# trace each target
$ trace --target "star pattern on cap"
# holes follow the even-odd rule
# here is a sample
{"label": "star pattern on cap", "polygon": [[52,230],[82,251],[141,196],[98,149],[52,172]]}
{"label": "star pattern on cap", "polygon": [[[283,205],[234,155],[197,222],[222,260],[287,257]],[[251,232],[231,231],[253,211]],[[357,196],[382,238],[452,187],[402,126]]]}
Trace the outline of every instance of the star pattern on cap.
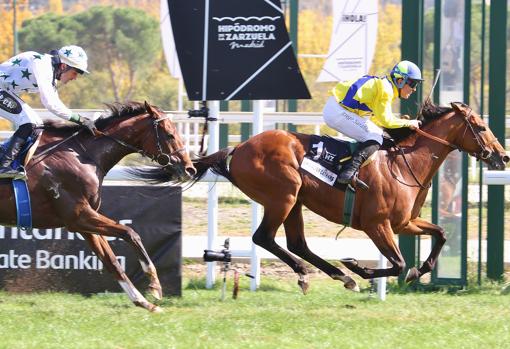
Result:
{"label": "star pattern on cap", "polygon": [[17,83],[13,80],[11,83],[13,89],[14,89],[18,86],[20,85],[16,84]]}
{"label": "star pattern on cap", "polygon": [[13,66],[16,65],[20,66],[20,64],[22,61],[21,59],[17,58],[11,62]]}
{"label": "star pattern on cap", "polygon": [[0,78],[3,78],[4,80],[10,76],[10,75],[4,73],[0,73]]}
{"label": "star pattern on cap", "polygon": [[67,57],[68,57],[72,54],[72,50],[71,49],[67,49],[64,51],[64,55]]}
{"label": "star pattern on cap", "polygon": [[42,55],[38,54],[34,54],[36,55],[33,55],[34,59],[42,59]]}
{"label": "star pattern on cap", "polygon": [[36,83],[31,84],[34,86],[32,87],[38,88],[38,84]]}
{"label": "star pattern on cap", "polygon": [[22,78],[26,78],[26,79],[30,80],[30,75],[31,75],[33,74],[29,72],[28,68],[24,70],[21,70],[22,76]]}

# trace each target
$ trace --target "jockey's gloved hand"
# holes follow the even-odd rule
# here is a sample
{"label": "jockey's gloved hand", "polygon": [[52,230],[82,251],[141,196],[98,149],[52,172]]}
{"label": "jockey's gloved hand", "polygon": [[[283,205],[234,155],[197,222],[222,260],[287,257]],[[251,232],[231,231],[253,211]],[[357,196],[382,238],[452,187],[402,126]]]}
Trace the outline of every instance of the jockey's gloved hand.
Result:
{"label": "jockey's gloved hand", "polygon": [[78,114],[73,114],[69,120],[83,126],[93,135],[95,135],[97,130],[94,120],[91,119],[80,115]]}
{"label": "jockey's gloved hand", "polygon": [[418,120],[409,120],[409,126],[407,126],[413,130],[420,128],[422,122]]}

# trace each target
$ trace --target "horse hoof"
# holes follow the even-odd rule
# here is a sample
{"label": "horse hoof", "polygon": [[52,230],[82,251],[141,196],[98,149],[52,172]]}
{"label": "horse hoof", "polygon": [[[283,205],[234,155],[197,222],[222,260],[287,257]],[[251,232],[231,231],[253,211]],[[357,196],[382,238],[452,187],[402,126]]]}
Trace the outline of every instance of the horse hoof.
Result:
{"label": "horse hoof", "polygon": [[309,288],[309,283],[306,277],[301,275],[298,281],[298,285],[301,289],[304,295],[306,295]]}
{"label": "horse hoof", "polygon": [[415,267],[408,269],[408,271],[405,280],[405,282],[409,284],[410,283],[418,279],[420,276],[418,269]]}
{"label": "horse hoof", "polygon": [[350,269],[358,266],[358,261],[356,259],[352,258],[345,258],[340,260],[340,262],[344,264],[346,267]]}
{"label": "horse hoof", "polygon": [[355,281],[356,280],[351,279],[350,280],[344,283],[344,288],[345,288],[351,291],[356,292],[360,292],[360,288],[359,287]]}
{"label": "horse hoof", "polygon": [[163,313],[163,309],[160,307],[156,305],[155,305],[151,308],[153,309],[148,310],[152,313]]}

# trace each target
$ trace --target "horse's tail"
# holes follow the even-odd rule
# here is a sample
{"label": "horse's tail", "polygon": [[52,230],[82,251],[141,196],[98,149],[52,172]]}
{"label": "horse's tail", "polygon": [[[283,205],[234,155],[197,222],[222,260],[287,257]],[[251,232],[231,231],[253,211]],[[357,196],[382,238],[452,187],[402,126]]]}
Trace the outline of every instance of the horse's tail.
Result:
{"label": "horse's tail", "polygon": [[192,161],[198,173],[194,177],[196,182],[203,177],[209,168],[214,174],[220,175],[224,177],[234,184],[235,184],[230,174],[228,167],[229,167],[228,163],[235,150],[235,147],[227,147],[217,152],[207,156],[200,157]]}
{"label": "horse's tail", "polygon": [[189,177],[183,178],[179,173],[160,167],[156,167],[131,169],[127,172],[135,179],[139,179],[153,184],[166,183],[170,183],[176,185],[182,185],[191,186],[204,177],[209,168],[214,173],[223,176],[233,183],[232,178],[228,170],[228,160],[235,148],[229,147],[207,156],[201,156],[192,160],[196,172],[190,179]]}

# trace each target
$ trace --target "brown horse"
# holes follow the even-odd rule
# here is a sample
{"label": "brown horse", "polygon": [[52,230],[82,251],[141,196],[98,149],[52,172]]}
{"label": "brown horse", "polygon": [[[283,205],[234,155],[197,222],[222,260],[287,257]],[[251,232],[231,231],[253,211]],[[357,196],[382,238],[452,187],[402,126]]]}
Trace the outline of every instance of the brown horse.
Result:
{"label": "brown horse", "polygon": [[[509,159],[504,150],[482,119],[466,105],[454,103],[449,107],[438,107],[429,102],[423,106],[421,118],[423,122],[422,130],[414,131],[407,129],[393,130],[394,146],[386,146],[377,153],[373,161],[361,169],[358,177],[370,186],[368,190],[357,190],[352,216],[352,227],[364,231],[392,265],[387,269],[374,269],[360,266],[355,259],[345,259],[341,262],[353,272],[364,278],[373,278],[399,275],[405,268],[404,259],[394,239],[394,234],[417,235],[431,235],[435,237],[433,249],[425,262],[420,268],[410,268],[405,281],[413,281],[433,268],[446,238],[443,229],[420,218],[419,213],[424,202],[433,177],[448,154],[455,149],[467,152],[487,163],[489,168],[503,170]],[[299,276],[298,283],[305,293],[308,287],[307,272],[304,263],[280,247],[274,239],[278,228],[283,222],[289,251],[311,263],[334,279],[343,281],[345,287],[352,290],[359,290],[354,280],[332,265],[310,251],[305,241],[302,211],[303,205],[332,222],[341,223],[344,206],[344,192],[330,186],[301,170],[300,165],[309,146],[311,136],[278,130],[260,133],[232,149],[225,149],[194,161],[197,171],[194,180],[201,178],[208,169],[227,178],[248,196],[264,207],[263,219],[253,236],[253,242],[265,248],[290,266]],[[170,175],[156,169],[152,171],[138,172],[139,177],[156,181],[179,181]]]}
{"label": "brown horse", "polygon": [[[150,280],[149,289],[152,295],[158,299],[162,298],[162,291],[156,270],[137,233],[129,227],[118,223],[99,213],[101,186],[106,173],[126,155],[137,152],[163,165],[162,169],[172,175],[183,180],[197,174],[188,155],[184,150],[183,143],[172,121],[160,110],[145,103],[128,102],[109,106],[110,113],[96,120],[98,135],[94,137],[78,125],[47,122],[34,156],[26,166],[32,206],[33,228],[48,228],[65,227],[70,231],[81,233],[90,246],[135,304],[151,311],[160,311],[159,307],[149,302],[134,286],[123,271],[105,237],[110,236],[121,238],[133,246],[136,251],[143,270]],[[0,185],[0,224],[16,226],[16,208],[9,180],[1,180]]]}

